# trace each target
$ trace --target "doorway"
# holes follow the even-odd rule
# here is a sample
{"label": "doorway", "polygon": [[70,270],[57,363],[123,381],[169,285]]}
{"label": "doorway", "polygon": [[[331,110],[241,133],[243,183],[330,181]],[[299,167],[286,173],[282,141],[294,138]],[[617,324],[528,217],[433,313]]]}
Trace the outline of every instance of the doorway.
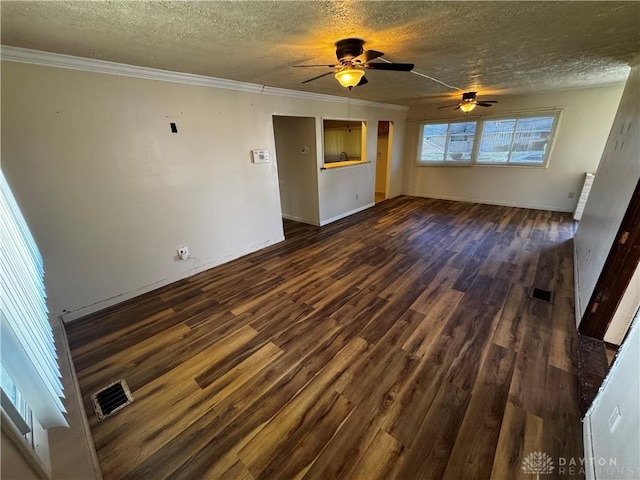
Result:
{"label": "doorway", "polygon": [[277,168],[281,208],[281,214],[284,219],[314,225],[319,225],[318,170],[317,165],[316,119],[312,117],[274,116],[273,121]]}
{"label": "doorway", "polygon": [[579,333],[605,342],[611,354],[621,345],[628,331],[634,314],[640,306],[640,180],[636,185],[617,233],[579,326]]}
{"label": "doorway", "polygon": [[375,190],[375,204],[379,203],[389,198],[390,180],[390,167],[393,137],[393,122],[389,121],[379,121],[378,125],[376,157]]}

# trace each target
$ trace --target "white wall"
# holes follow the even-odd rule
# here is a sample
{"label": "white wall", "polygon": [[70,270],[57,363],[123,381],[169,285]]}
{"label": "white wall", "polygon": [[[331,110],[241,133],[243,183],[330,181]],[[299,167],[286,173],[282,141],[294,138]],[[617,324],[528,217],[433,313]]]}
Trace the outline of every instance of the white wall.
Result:
{"label": "white wall", "polygon": [[[439,103],[412,107],[409,112],[405,141],[405,192],[410,195],[569,212],[574,210],[579,195],[585,172],[594,171],[597,167],[622,93],[623,85],[542,94],[511,97],[485,96],[498,99],[499,103],[490,108],[478,108],[468,115],[448,109],[437,110]],[[559,107],[563,109],[552,148],[548,168],[509,167],[499,166],[428,167],[415,165],[418,149],[419,120],[459,120],[481,114],[486,116],[510,112]],[[570,191],[574,193],[574,198],[569,198]]]}
{"label": "white wall", "polygon": [[596,459],[594,468],[587,471],[587,479],[629,479],[637,480],[640,476],[640,377],[638,373],[640,362],[640,322],[637,315],[636,320],[632,326],[626,339],[600,391],[585,418],[585,457]]}
{"label": "white wall", "polygon": [[273,116],[275,143],[282,216],[294,220],[319,226],[318,181],[316,134],[316,118]]}
{"label": "white wall", "polygon": [[13,441],[3,429],[0,433],[0,448],[1,454],[0,461],[0,477],[6,480],[39,480],[41,477],[26,459],[24,455],[16,446]]}
{"label": "white wall", "polygon": [[577,285],[580,318],[582,317],[589,301],[634,190],[640,178],[640,65],[636,65],[632,70],[626,84],[598,169],[575,237]]}
{"label": "white wall", "polygon": [[[2,61],[2,166],[45,259],[50,306],[53,316],[69,310],[68,320],[280,241],[283,237],[276,163],[251,164],[250,149],[265,148],[275,153],[272,115],[313,116],[320,124],[323,117],[341,118],[349,111],[346,102],[257,93]],[[376,129],[367,138],[372,164],[319,173],[320,221],[338,217],[373,203]],[[374,124],[380,119],[395,120],[400,136],[406,110],[352,103],[351,114]],[[399,144],[394,152],[396,177],[392,194],[400,194],[402,148]],[[176,248],[180,245],[189,246],[193,259],[176,261]],[[171,134],[169,122],[177,122],[178,134]],[[317,154],[318,170],[323,161]]]}

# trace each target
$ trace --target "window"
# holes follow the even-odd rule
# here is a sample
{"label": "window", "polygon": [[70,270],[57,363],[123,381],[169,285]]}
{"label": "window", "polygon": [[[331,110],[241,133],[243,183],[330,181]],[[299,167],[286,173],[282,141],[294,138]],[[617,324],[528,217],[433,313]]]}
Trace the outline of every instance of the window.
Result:
{"label": "window", "polygon": [[15,384],[15,383],[2,364],[0,364],[0,384],[1,388],[0,393],[0,403],[3,409],[20,432],[27,440],[33,446],[33,438],[31,434],[33,430],[33,423],[31,411],[28,404]]}
{"label": "window", "polygon": [[475,136],[476,122],[461,122],[459,123],[427,124],[422,126],[422,137],[420,157],[419,158],[421,162],[428,163],[434,162],[441,163],[470,163]]}
{"label": "window", "polygon": [[0,174],[0,296],[1,377],[2,410],[23,435],[27,435],[36,422],[45,429],[57,426],[67,426],[62,401],[62,387],[52,331],[49,321],[45,299],[43,262],[40,254],[4,177]]}
{"label": "window", "polygon": [[550,140],[555,117],[551,116],[531,117],[484,121],[477,163],[504,164],[544,164],[546,159],[547,146]]}
{"label": "window", "polygon": [[355,121],[328,120],[324,119],[323,125],[324,167],[344,166],[358,163],[362,163],[366,161],[365,145],[366,145],[366,122]]}
{"label": "window", "polygon": [[551,143],[559,112],[550,112],[545,114],[512,116],[503,118],[483,118],[469,122],[431,123],[421,123],[418,158],[417,165],[496,165],[519,166],[536,166],[543,167],[547,165]]}

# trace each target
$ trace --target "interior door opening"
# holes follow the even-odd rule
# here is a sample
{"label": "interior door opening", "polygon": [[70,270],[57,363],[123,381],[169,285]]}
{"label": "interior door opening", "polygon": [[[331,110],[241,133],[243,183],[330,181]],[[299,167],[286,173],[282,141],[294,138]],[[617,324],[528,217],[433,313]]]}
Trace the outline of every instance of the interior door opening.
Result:
{"label": "interior door opening", "polygon": [[273,120],[277,169],[282,218],[312,225],[319,225],[318,169],[317,164],[316,119],[312,117],[274,116]]}
{"label": "interior door opening", "polygon": [[390,180],[390,165],[392,156],[393,130],[393,122],[389,121],[379,121],[378,124],[376,164],[375,183],[375,203],[381,202],[389,198]]}

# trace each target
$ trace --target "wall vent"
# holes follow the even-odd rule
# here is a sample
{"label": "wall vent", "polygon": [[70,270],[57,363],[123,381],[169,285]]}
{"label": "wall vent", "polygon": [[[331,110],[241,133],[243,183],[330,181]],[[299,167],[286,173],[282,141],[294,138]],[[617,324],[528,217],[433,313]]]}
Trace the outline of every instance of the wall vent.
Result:
{"label": "wall vent", "polygon": [[119,411],[126,406],[133,402],[133,397],[124,379],[119,379],[90,396],[99,422]]}

